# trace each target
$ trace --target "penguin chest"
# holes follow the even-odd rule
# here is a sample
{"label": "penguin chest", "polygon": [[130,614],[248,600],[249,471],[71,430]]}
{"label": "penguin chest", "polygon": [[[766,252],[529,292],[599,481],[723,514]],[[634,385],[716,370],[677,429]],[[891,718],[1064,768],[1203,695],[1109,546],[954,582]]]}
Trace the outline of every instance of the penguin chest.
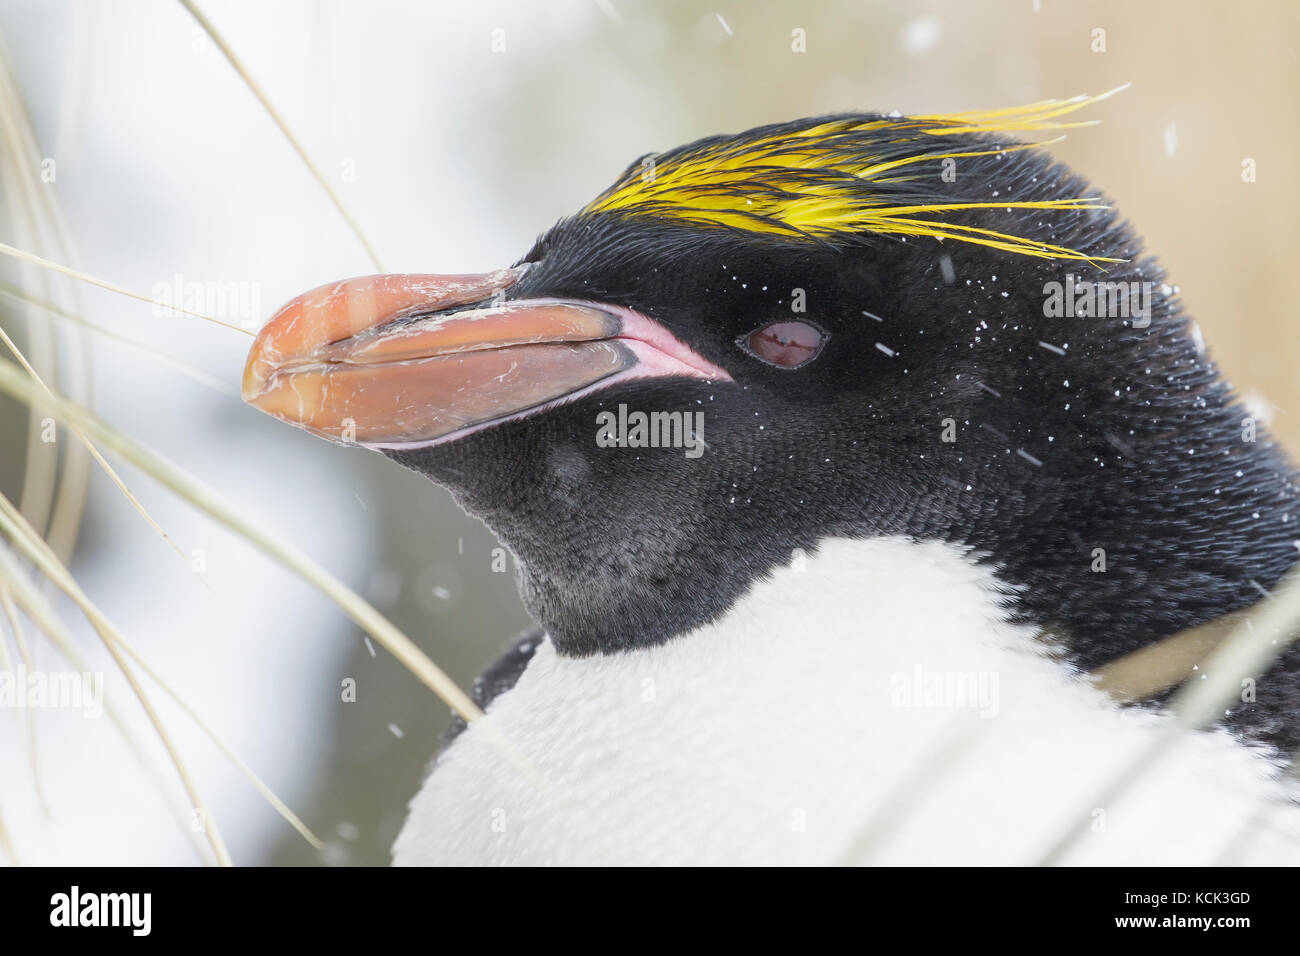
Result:
{"label": "penguin chest", "polygon": [[1269,860],[1300,847],[1296,810],[1286,805],[1274,763],[1224,733],[1188,734],[1143,786],[1114,807],[1085,806],[1089,794],[1158,730],[1163,717],[1139,710],[1120,711],[1080,676],[1047,657],[1030,629],[1004,622],[1004,597],[989,573],[951,546],[898,539],[832,540],[757,584],[722,619],[660,645],[606,656],[566,659],[544,642],[514,688],[493,702],[487,716],[515,753],[507,757],[492,734],[473,727],[447,748],[415,799],[394,851],[397,864],[824,864],[840,862],[988,864],[1029,862],[1081,813],[1090,824],[1069,862],[1207,863],[1239,846],[1252,819],[1290,835],[1255,848]]}

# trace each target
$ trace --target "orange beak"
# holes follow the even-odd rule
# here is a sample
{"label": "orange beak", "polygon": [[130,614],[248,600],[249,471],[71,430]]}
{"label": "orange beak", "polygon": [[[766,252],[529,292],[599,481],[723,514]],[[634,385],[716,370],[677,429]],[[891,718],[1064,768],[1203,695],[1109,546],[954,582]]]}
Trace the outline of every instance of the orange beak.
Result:
{"label": "orange beak", "polygon": [[523,275],[522,267],[478,275],[393,275],[362,277],[322,286],[294,299],[275,314],[255,339],[245,366],[243,400],[277,418],[334,442],[381,447],[405,447],[433,443],[477,426],[509,418],[612,379],[637,374],[681,374],[728,380],[726,372],[693,355],[657,324],[629,310],[592,303],[541,299],[508,302],[498,297]]}

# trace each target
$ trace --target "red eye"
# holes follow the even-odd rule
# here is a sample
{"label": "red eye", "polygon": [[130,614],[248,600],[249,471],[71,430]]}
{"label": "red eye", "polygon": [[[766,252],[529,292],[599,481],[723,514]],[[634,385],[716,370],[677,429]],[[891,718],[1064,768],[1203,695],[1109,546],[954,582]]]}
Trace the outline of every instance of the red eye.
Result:
{"label": "red eye", "polygon": [[741,338],[739,342],[746,351],[763,361],[784,368],[794,369],[808,363],[818,355],[827,336],[816,327],[804,322],[791,321],[772,323],[756,330]]}

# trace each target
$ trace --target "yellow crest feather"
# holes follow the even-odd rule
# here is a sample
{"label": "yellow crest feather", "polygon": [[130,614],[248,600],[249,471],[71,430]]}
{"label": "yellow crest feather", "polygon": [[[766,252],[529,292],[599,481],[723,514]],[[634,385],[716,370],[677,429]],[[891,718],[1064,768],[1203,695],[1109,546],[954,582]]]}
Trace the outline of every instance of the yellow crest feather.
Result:
{"label": "yellow crest feather", "polygon": [[1066,122],[1061,118],[1118,93],[1122,87],[1101,95],[1049,100],[1014,108],[943,115],[842,117],[802,125],[769,127],[736,137],[709,139],[647,160],[630,168],[623,177],[585,208],[586,213],[611,212],[652,216],[703,226],[724,227],[791,238],[830,239],[853,231],[903,237],[923,236],[976,244],[1013,253],[1044,258],[1110,262],[1123,260],[1092,256],[1059,245],[949,221],[948,214],[980,209],[1076,210],[1106,208],[1095,196],[1029,201],[946,202],[914,188],[921,178],[919,164],[1001,154],[1037,148],[1048,143],[1017,143],[989,148],[946,151],[927,144],[955,134],[1032,133],[1090,125],[1096,121]]}

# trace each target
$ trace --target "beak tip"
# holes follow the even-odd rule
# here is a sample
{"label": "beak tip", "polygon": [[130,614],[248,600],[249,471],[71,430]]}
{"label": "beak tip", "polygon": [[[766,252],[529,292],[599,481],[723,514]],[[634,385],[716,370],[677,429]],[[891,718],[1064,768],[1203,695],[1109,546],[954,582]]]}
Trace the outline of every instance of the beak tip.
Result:
{"label": "beak tip", "polygon": [[251,350],[246,362],[241,381],[241,397],[243,402],[263,410],[260,399],[264,396],[273,367],[267,360],[264,349],[259,342]]}
{"label": "beak tip", "polygon": [[244,402],[250,404],[255,404],[257,397],[262,393],[263,379],[258,373],[257,368],[260,358],[259,350],[255,347],[249,354],[244,369],[241,382],[241,397]]}
{"label": "beak tip", "polygon": [[[328,283],[296,297],[273,314],[258,333],[248,353],[241,382],[241,400],[272,416],[335,441],[332,429],[322,424],[340,410],[327,406],[336,398],[319,382],[311,382],[313,373],[306,368],[314,363],[334,361],[330,351],[336,344],[418,306],[432,310],[483,301],[514,284],[523,273],[522,267],[511,267],[480,275],[374,275]],[[340,414],[350,414],[345,407]]]}

